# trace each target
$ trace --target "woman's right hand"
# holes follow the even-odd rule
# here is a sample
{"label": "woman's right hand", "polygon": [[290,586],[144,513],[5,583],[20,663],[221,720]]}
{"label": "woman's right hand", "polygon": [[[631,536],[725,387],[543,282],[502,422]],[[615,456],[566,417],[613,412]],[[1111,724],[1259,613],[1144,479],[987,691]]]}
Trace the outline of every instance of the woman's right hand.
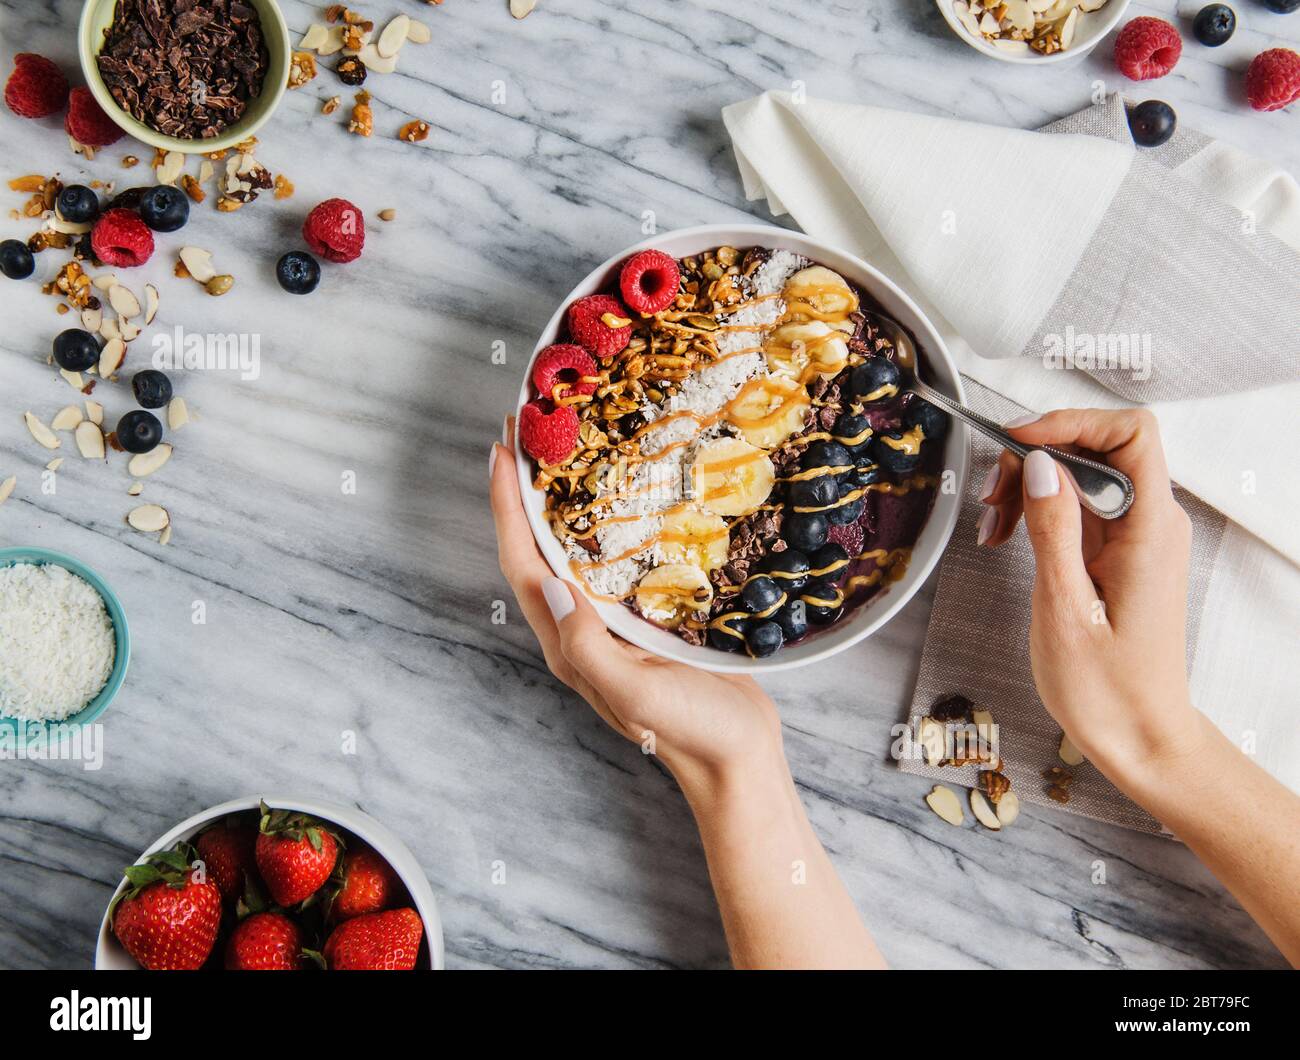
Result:
{"label": "woman's right hand", "polygon": [[1013,421],[1007,427],[1019,441],[1093,453],[1133,479],[1135,502],[1121,519],[1104,521],[1083,510],[1066,475],[1048,454],[1034,450],[1025,460],[1004,451],[985,485],[986,512],[980,524],[980,541],[994,547],[1009,539],[1023,515],[1036,560],[1030,643],[1033,676],[1044,704],[1076,746],[1106,772],[1126,773],[1139,762],[1191,752],[1202,731],[1188,694],[1185,630],[1191,523],[1173,497],[1155,417],[1145,410],[1069,410]]}

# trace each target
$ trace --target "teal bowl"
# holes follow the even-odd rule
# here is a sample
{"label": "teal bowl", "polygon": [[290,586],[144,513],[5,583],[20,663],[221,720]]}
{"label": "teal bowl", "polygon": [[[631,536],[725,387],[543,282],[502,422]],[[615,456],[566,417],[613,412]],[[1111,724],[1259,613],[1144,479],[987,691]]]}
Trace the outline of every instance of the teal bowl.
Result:
{"label": "teal bowl", "polygon": [[[130,660],[130,634],[125,614],[117,596],[104,580],[92,569],[72,557],[43,548],[33,547],[0,548],[0,567],[21,563],[40,565],[52,564],[63,567],[89,583],[101,595],[113,627],[115,638],[115,656],[113,669],[105,686],[96,697],[79,712],[57,722],[49,721],[42,723],[26,722],[27,725],[43,724],[48,732],[52,725],[82,725],[92,723],[105,711],[116,696],[125,679]],[[15,739],[20,720],[0,716],[0,730],[6,730]]]}

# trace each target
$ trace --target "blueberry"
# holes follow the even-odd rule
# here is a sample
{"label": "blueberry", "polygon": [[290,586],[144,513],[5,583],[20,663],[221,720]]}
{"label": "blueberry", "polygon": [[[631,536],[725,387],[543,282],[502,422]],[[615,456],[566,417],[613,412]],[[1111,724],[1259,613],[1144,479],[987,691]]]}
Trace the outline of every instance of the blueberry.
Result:
{"label": "blueberry", "polygon": [[790,546],[806,553],[810,553],[821,547],[826,542],[829,526],[826,515],[822,513],[794,513],[786,519],[784,526],[784,537]]}
{"label": "blueberry", "polygon": [[823,508],[835,503],[839,495],[836,477],[829,475],[822,475],[812,479],[798,480],[790,485],[789,495],[791,506],[811,508]]}
{"label": "blueberry", "polygon": [[709,625],[708,640],[712,646],[722,651],[735,652],[745,646],[745,634],[750,622],[738,612],[720,616]]}
{"label": "blueberry", "polygon": [[1218,3],[1209,5],[1201,9],[1195,17],[1193,24],[1193,33],[1199,42],[1210,47],[1220,46],[1232,36],[1236,25],[1236,16],[1232,8],[1225,4]]}
{"label": "blueberry", "polygon": [[838,581],[842,578],[850,562],[849,554],[843,546],[835,542],[829,542],[810,556],[810,583],[820,586]]}
{"label": "blueberry", "polygon": [[299,251],[289,251],[277,261],[276,274],[278,282],[285,291],[295,294],[307,294],[315,289],[320,279],[320,265],[310,253]]}
{"label": "blueberry", "polygon": [[1128,117],[1131,133],[1136,144],[1145,147],[1157,147],[1168,141],[1175,131],[1177,120],[1174,110],[1168,104],[1158,100],[1149,100],[1138,104],[1129,112]]}
{"label": "blueberry", "polygon": [[171,381],[164,372],[154,369],[147,369],[136,373],[132,379],[132,388],[137,401],[143,408],[152,409],[164,406],[171,400],[173,392]]}
{"label": "blueberry", "polygon": [[1294,11],[1300,7],[1300,0],[1264,0],[1265,6],[1271,11],[1278,13],[1289,13]]}
{"label": "blueberry", "polygon": [[896,394],[900,379],[899,368],[885,356],[877,354],[870,357],[851,371],[849,378],[849,388],[855,400],[865,404],[877,404],[886,400]]}
{"label": "blueberry", "polygon": [[98,198],[94,191],[87,186],[74,184],[65,186],[56,198],[56,209],[59,216],[66,221],[77,223],[93,222],[98,216],[100,211]]}
{"label": "blueberry", "polygon": [[877,435],[873,441],[871,455],[880,466],[887,471],[897,473],[909,472],[915,468],[920,460],[920,452],[908,453],[888,443],[896,442],[904,437],[904,433],[897,429],[891,429]]}
{"label": "blueberry", "polygon": [[847,525],[857,521],[861,516],[865,507],[865,501],[862,496],[845,502],[844,498],[853,493],[860,491],[861,487],[856,482],[850,481],[841,482],[839,491],[841,503],[826,513],[829,521],[833,525]]}
{"label": "blueberry", "polygon": [[911,401],[904,412],[903,421],[906,427],[920,426],[925,439],[940,439],[944,437],[949,427],[949,417],[935,405],[918,397]]}
{"label": "blueberry", "polygon": [[810,587],[799,599],[803,603],[808,623],[823,625],[833,622],[843,607],[843,593],[832,586]]}
{"label": "blueberry", "polygon": [[803,470],[809,470],[828,467],[842,467],[851,466],[854,462],[848,450],[843,446],[835,442],[819,441],[809,446],[802,456],[800,465]]}
{"label": "blueberry", "polygon": [[162,437],[162,427],[160,421],[152,413],[141,410],[134,410],[127,413],[119,420],[116,430],[116,436],[123,449],[131,453],[143,453],[151,451],[158,445]]}
{"label": "blueberry", "polygon": [[25,279],[33,273],[35,262],[34,256],[26,244],[18,240],[8,239],[0,243],[0,272],[10,279]]}
{"label": "blueberry", "polygon": [[53,354],[55,362],[62,368],[71,372],[85,371],[98,362],[100,354],[100,347],[94,335],[89,331],[73,328],[59,333],[53,341]]}
{"label": "blueberry", "polygon": [[184,192],[174,186],[161,184],[147,189],[141,194],[138,206],[139,215],[146,225],[155,231],[166,232],[176,231],[185,225],[189,216],[189,201]]}
{"label": "blueberry", "polygon": [[778,622],[768,620],[757,622],[750,626],[745,638],[747,653],[754,658],[763,658],[773,655],[783,646],[784,640],[783,630]]}
{"label": "blueberry", "polygon": [[789,596],[798,593],[806,583],[810,564],[806,555],[797,549],[788,548],[780,552],[770,553],[761,563],[761,572],[770,576]]}
{"label": "blueberry", "polygon": [[853,483],[861,488],[882,480],[883,472],[879,465],[869,458],[860,458],[855,470],[851,473]]}
{"label": "blueberry", "polygon": [[778,583],[766,574],[756,574],[747,579],[741,591],[741,599],[744,605],[751,613],[760,614],[768,611],[784,603],[786,594]]}
{"label": "blueberry", "polygon": [[796,599],[786,604],[773,616],[773,620],[781,627],[785,643],[796,640],[806,634],[808,625],[806,607],[802,600]]}
{"label": "blueberry", "polygon": [[839,417],[832,432],[834,439],[852,453],[860,452],[869,442],[872,432],[870,421],[863,415],[847,413]]}

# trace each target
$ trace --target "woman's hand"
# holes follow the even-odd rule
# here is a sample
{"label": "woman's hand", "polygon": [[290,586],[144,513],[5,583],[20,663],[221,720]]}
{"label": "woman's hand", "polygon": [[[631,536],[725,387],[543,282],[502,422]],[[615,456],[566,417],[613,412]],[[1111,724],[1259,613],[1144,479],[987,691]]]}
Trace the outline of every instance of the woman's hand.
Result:
{"label": "woman's hand", "polygon": [[1034,451],[1024,460],[1004,451],[985,483],[984,500],[989,507],[980,523],[980,542],[995,547],[1012,535],[1022,514],[1037,561],[1029,648],[1036,685],[1045,705],[1078,748],[1098,765],[1123,770],[1142,760],[1190,751],[1198,735],[1186,679],[1185,622],[1191,525],[1174,499],[1155,418],[1143,409],[1119,411],[1063,410],[1006,425],[1018,440],[1094,454],[1131,477],[1136,499],[1126,516],[1107,522],[1083,510],[1062,468],[1044,452]]}
{"label": "woman's hand", "polygon": [[[723,773],[742,766],[750,774],[770,768],[785,774],[779,719],[774,703],[751,678],[716,674],[658,658],[611,635],[582,591],[555,576],[537,548],[523,508],[513,453],[504,445],[493,446],[490,492],[498,539],[500,565],[541,645],[549,668],[558,678],[584,698],[613,729],[662,759],[691,796],[688,784],[715,784]],[[508,420],[506,431],[508,441],[514,425]]]}

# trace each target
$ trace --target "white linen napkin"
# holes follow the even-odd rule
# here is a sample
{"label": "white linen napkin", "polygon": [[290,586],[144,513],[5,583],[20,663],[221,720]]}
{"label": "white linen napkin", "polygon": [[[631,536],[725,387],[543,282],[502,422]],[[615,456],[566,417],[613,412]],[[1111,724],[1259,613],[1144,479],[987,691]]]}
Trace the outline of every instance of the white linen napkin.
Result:
{"label": "white linen napkin", "polygon": [[[1155,151],[1134,148],[1118,96],[1034,133],[893,111],[768,93],[723,109],[747,195],[791,216],[807,233],[859,254],[904,287],[924,308],[967,378],[1024,408],[1040,411],[1073,406],[1120,407],[1141,400],[1158,416],[1173,480],[1229,519],[1217,540],[1203,598],[1193,602],[1190,673],[1193,699],[1239,746],[1291,787],[1300,791],[1300,725],[1296,725],[1300,662],[1294,647],[1300,624],[1300,516],[1294,454],[1300,451],[1300,256],[1300,189],[1293,178],[1270,165],[1187,129]],[[1082,333],[1120,329],[1155,333],[1148,380],[1133,371],[1055,370],[1044,363],[1044,335],[1077,319]],[[1161,212],[1155,226],[1133,206]]]}

